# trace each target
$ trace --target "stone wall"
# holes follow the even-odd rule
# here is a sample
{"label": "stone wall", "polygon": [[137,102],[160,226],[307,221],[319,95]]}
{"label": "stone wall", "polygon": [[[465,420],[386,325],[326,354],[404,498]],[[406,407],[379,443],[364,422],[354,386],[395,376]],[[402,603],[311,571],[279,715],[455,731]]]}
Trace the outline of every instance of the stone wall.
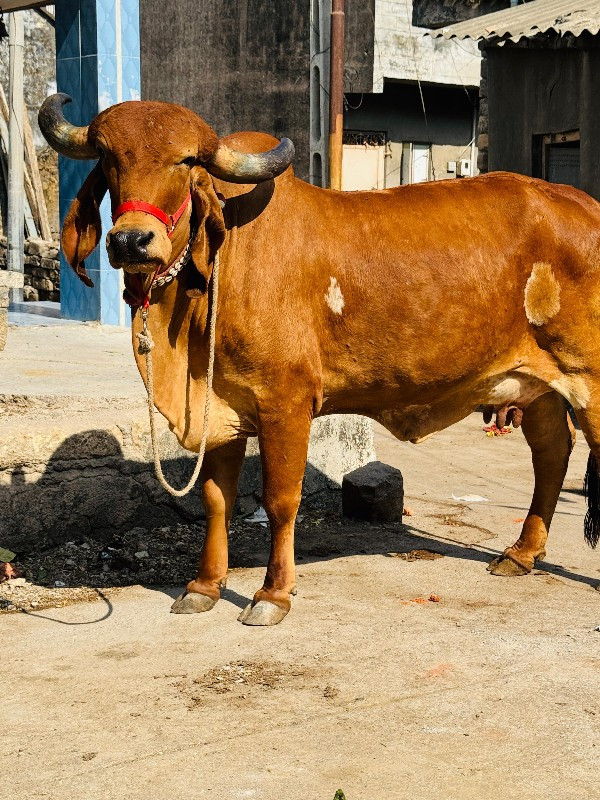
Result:
{"label": "stone wall", "polygon": [[[58,302],[60,298],[60,280],[59,243],[40,240],[26,240],[25,248],[24,301],[53,301]],[[5,237],[0,237],[0,269],[6,269],[6,254],[7,242]]]}

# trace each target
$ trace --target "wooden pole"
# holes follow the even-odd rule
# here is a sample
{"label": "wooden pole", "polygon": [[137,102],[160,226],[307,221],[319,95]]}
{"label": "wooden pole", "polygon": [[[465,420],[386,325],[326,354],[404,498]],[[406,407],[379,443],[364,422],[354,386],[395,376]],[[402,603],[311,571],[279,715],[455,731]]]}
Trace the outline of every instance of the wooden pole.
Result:
{"label": "wooden pole", "polygon": [[[25,194],[24,201],[24,213],[26,234],[28,238],[38,238],[38,231],[42,229],[39,223],[40,217],[37,200],[33,184],[28,172],[27,164],[24,164],[23,177]],[[10,115],[7,100],[2,86],[0,83],[0,133],[6,153],[10,153],[10,149],[8,129]],[[24,123],[28,122],[25,109]],[[8,187],[8,182],[6,179],[5,183]],[[26,135],[26,124],[24,130]]]}
{"label": "wooden pole", "polygon": [[48,241],[52,240],[52,234],[50,226],[46,204],[33,137],[31,126],[28,115],[27,109],[25,107],[24,114],[25,150],[29,166],[29,170],[38,214],[39,228],[42,239]]}
{"label": "wooden pole", "polygon": [[[9,149],[7,249],[7,266],[9,270],[24,273],[24,157],[23,116],[24,105],[23,94],[23,67],[24,33],[23,12],[18,11],[10,14],[9,25]],[[12,289],[12,300],[17,302],[22,301],[22,289]]]}
{"label": "wooden pole", "polygon": [[344,52],[344,0],[332,0],[330,44],[330,102],[329,125],[329,183],[331,189],[341,190],[342,184],[343,117]]}
{"label": "wooden pole", "polygon": [[[29,198],[32,194],[33,190],[28,178],[27,172],[25,169],[24,178],[25,187],[24,210],[24,218],[26,235],[30,238],[36,238],[38,234],[36,225],[31,207]],[[0,137],[1,147],[0,158],[2,175],[5,186],[8,186],[8,165],[9,139],[7,121],[0,115]]]}

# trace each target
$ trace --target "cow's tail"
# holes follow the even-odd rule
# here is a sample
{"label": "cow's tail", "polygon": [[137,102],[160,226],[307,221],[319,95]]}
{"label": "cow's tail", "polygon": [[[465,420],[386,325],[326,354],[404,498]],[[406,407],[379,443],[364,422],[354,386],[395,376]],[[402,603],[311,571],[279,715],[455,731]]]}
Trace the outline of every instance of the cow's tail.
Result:
{"label": "cow's tail", "polygon": [[600,474],[596,458],[591,451],[588,460],[586,473],[584,481],[584,493],[587,499],[588,507],[584,523],[584,534],[586,542],[593,548],[595,548],[600,538]]}

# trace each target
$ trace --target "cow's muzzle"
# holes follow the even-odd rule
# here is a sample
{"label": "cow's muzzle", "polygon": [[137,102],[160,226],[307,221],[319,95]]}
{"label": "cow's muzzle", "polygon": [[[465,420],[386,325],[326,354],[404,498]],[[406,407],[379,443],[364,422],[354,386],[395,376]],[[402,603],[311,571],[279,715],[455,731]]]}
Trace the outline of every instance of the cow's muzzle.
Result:
{"label": "cow's muzzle", "polygon": [[111,232],[108,237],[108,247],[116,262],[121,264],[132,263],[138,264],[151,260],[148,250],[148,246],[154,237],[154,233],[150,231],[134,230],[123,230]]}

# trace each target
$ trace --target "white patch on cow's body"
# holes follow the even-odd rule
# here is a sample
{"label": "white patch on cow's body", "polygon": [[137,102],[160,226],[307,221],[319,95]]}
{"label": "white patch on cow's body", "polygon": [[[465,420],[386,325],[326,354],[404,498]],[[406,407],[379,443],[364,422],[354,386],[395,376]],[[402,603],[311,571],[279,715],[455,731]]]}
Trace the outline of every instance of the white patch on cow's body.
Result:
{"label": "white patch on cow's body", "polygon": [[512,375],[503,375],[495,377],[494,382],[488,389],[482,402],[485,405],[492,405],[496,407],[501,407],[507,404],[513,404],[523,409],[540,396],[548,391],[548,386],[540,380],[534,377],[526,375]]}
{"label": "white patch on cow's body", "polygon": [[530,323],[538,327],[546,324],[560,311],[560,299],[561,289],[550,264],[543,262],[535,262],[526,284],[524,295],[524,306],[527,318]]}
{"label": "white patch on cow's body", "polygon": [[590,398],[590,391],[583,377],[575,375],[569,376],[563,376],[556,380],[551,381],[549,385],[564,397],[576,409],[585,409]]}
{"label": "white patch on cow's body", "polygon": [[325,295],[325,299],[329,307],[333,313],[341,315],[345,304],[341,289],[336,278],[334,277],[330,277],[330,284],[327,292]]}

